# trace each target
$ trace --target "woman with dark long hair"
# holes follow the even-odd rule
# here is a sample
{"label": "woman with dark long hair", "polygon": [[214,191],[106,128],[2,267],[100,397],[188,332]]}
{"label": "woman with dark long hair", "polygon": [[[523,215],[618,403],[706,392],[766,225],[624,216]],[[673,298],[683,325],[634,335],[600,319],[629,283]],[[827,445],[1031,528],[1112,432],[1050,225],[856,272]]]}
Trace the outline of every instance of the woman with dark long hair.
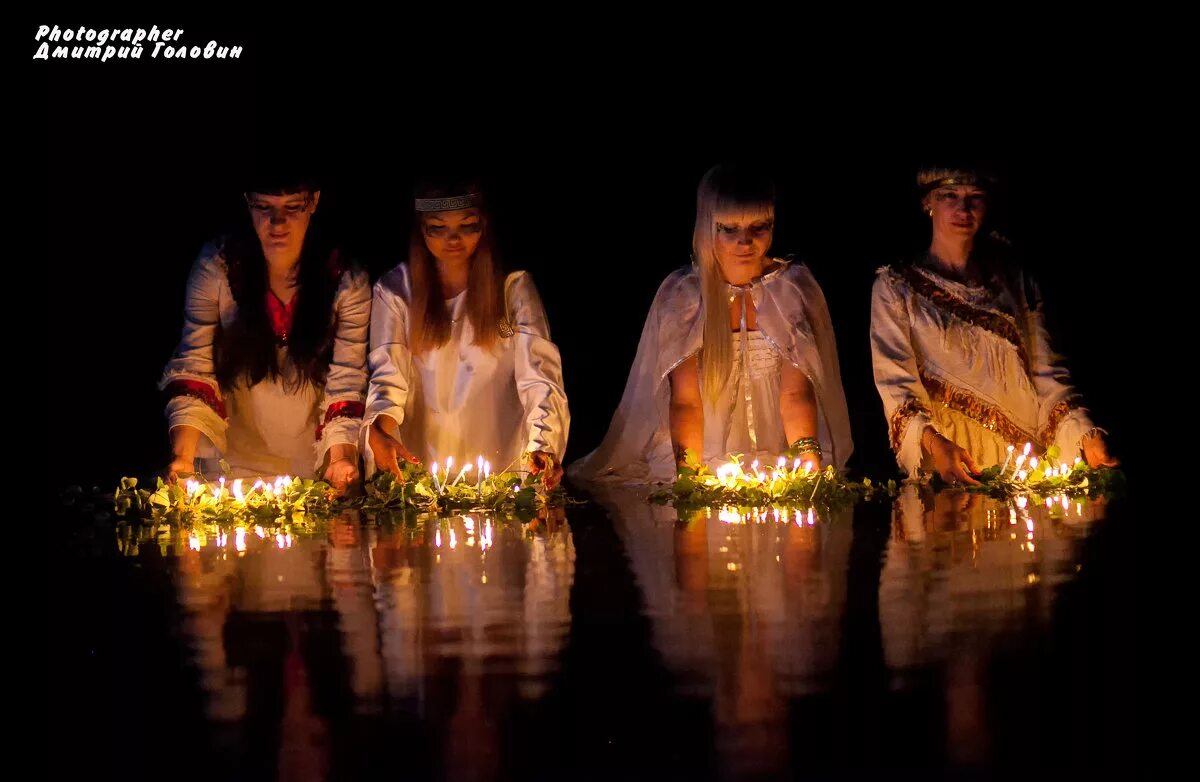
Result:
{"label": "woman with dark long hair", "polygon": [[329,243],[316,216],[321,194],[313,181],[300,177],[261,176],[243,193],[249,217],[235,232],[205,245],[195,263],[188,282],[183,333],[177,351],[167,366],[160,385],[169,397],[167,408],[173,456],[168,475],[213,470],[217,456],[228,463],[232,477],[287,475],[324,478],[340,489],[359,477],[357,444],[367,385],[366,359],[371,293],[367,276]]}

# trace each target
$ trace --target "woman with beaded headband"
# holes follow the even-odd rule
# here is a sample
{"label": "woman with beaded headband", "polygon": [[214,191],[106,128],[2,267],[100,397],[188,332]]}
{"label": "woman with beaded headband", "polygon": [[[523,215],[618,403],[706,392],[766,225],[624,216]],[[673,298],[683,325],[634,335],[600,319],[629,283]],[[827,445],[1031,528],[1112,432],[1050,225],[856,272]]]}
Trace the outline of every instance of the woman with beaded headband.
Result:
{"label": "woman with beaded headband", "polygon": [[693,263],[672,273],[661,286],[650,309],[622,400],[600,447],[570,467],[573,479],[626,483],[666,481],[674,477],[687,449],[711,467],[740,452],[745,462],[774,460],[788,451],[816,467],[830,463],[843,468],[853,448],[830,316],[821,290],[807,266],[769,256],[775,217],[774,185],[760,173],[734,166],[718,166],[707,172],[700,183],[693,239]]}
{"label": "woman with beaded headband", "polygon": [[1081,454],[1090,466],[1116,466],[1101,434],[1075,396],[1067,371],[1050,347],[1037,286],[1017,268],[1003,261],[1004,242],[980,233],[995,179],[975,169],[925,168],[918,175],[922,206],[932,223],[932,239],[928,250],[912,263],[879,269],[872,293],[871,338],[875,381],[889,422],[891,444],[902,469],[912,477],[934,471],[947,481],[975,484],[979,466],[1008,461],[1008,446],[1058,447],[1060,459],[1069,463]]}
{"label": "woman with beaded headband", "polygon": [[523,469],[544,474],[544,484],[551,489],[560,481],[570,419],[558,348],[551,340],[545,311],[531,276],[522,270],[504,275],[495,256],[491,220],[479,189],[470,182],[445,182],[419,186],[408,258],[375,284],[369,360],[371,378],[363,430],[368,475],[378,468],[398,473],[401,461],[466,462],[483,457],[493,471]]}
{"label": "woman with beaded headband", "polygon": [[167,410],[173,454],[168,475],[215,470],[218,455],[228,463],[233,477],[286,475],[323,478],[340,490],[359,477],[357,442],[366,395],[370,289],[368,277],[329,243],[316,216],[321,193],[311,179],[288,172],[257,172],[243,194],[249,218],[233,233],[203,246],[188,280],[182,339],[159,384],[168,394]]}

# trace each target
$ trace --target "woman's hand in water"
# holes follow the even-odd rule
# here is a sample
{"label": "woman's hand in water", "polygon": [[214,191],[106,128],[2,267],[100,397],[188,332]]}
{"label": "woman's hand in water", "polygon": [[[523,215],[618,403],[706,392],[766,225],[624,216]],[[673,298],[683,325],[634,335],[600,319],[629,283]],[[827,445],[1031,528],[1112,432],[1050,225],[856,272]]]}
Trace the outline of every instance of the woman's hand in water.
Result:
{"label": "woman's hand in water", "polygon": [[343,492],[354,482],[360,478],[360,472],[356,456],[344,456],[335,460],[331,460],[324,474],[324,479],[339,493]]}
{"label": "woman's hand in water", "polygon": [[1082,441],[1083,457],[1088,466],[1093,468],[1108,467],[1112,468],[1119,466],[1120,461],[1109,454],[1102,433],[1098,431],[1093,431],[1084,437]]}
{"label": "woman's hand in water", "polygon": [[381,415],[373,421],[368,430],[368,446],[372,452],[377,469],[385,470],[401,478],[401,462],[407,462],[413,464],[419,464],[420,460],[410,452],[397,437],[387,431],[387,427],[394,426],[391,418]]}
{"label": "woman's hand in water", "polygon": [[538,451],[530,454],[528,460],[530,473],[534,475],[543,474],[542,482],[547,490],[551,490],[558,486],[563,475],[563,469],[553,454],[543,451]]}
{"label": "woman's hand in water", "polygon": [[928,426],[923,435],[923,446],[932,459],[936,473],[946,482],[953,485],[961,484],[979,486],[979,482],[972,477],[980,472],[969,452],[938,433]]}

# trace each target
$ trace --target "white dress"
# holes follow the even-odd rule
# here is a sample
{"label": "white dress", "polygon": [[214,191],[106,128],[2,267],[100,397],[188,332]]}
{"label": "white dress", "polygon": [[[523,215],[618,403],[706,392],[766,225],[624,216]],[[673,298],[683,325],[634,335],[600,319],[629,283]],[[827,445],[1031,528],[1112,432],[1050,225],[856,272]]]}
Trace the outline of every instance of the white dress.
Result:
{"label": "white dress", "polygon": [[[480,456],[491,463],[493,472],[518,468],[525,452],[548,451],[561,460],[566,448],[570,417],[562,378],[561,357],[550,336],[546,315],[531,277],[523,271],[509,274],[505,283],[506,310],[512,336],[501,336],[491,351],[474,344],[474,330],[465,313],[466,291],[445,302],[453,321],[449,340],[440,348],[416,356],[409,351],[411,283],[406,262],[392,270],[375,284],[369,360],[371,379],[363,425],[364,445],[368,426],[380,415],[390,415],[399,425],[401,442],[426,464],[452,457],[459,466]],[[375,471],[374,457],[369,447],[362,448],[368,476]]]}
{"label": "white dress", "polygon": [[[841,383],[834,333],[824,297],[810,271],[803,264],[777,261],[780,266],[745,286],[728,286],[729,296],[743,296],[753,302],[759,330],[732,332],[733,360],[730,379],[716,402],[704,401],[704,461],[713,466],[725,461],[730,453],[742,454],[745,460],[772,461],[788,447],[779,406],[780,372],[784,360],[802,370],[812,384],[818,401],[818,435],[823,461],[843,468],[852,450],[848,413]],[[667,481],[675,478],[676,468],[669,427],[670,373],[681,363],[700,351],[703,339],[703,312],[699,274],[690,265],[671,274],[662,284],[651,306],[623,396],[605,439],[596,450],[572,464],[567,472],[576,480],[632,484]]]}
{"label": "white dress", "polygon": [[931,459],[921,451],[920,440],[924,426],[931,425],[950,440],[967,449],[980,467],[1004,463],[1009,443],[1020,449],[1029,441],[1039,453],[1048,446],[1059,446],[1061,460],[1071,462],[1079,455],[1082,436],[1094,428],[1086,410],[1078,404],[1066,370],[1049,344],[1036,287],[1016,271],[1007,282],[996,276],[986,285],[966,285],[949,279],[922,264],[880,268],[872,293],[871,334],[874,376],[889,422],[891,443],[900,467],[912,477],[932,469]]}
{"label": "white dress", "polygon": [[[331,445],[357,443],[367,385],[366,356],[371,303],[369,281],[365,272],[351,269],[342,271],[333,304],[336,329],[331,362],[323,388],[305,385],[298,391],[289,390],[283,380],[265,380],[249,387],[240,382],[233,390],[221,390],[216,381],[213,350],[219,328],[230,328],[238,312],[230,285],[220,240],[206,244],[193,266],[188,282],[183,333],[175,355],[167,365],[159,386],[171,395],[166,410],[170,428],[188,424],[203,433],[196,455],[201,470],[214,473],[218,456],[230,465],[231,477],[278,476],[318,477]],[[288,349],[280,346],[281,365]]]}

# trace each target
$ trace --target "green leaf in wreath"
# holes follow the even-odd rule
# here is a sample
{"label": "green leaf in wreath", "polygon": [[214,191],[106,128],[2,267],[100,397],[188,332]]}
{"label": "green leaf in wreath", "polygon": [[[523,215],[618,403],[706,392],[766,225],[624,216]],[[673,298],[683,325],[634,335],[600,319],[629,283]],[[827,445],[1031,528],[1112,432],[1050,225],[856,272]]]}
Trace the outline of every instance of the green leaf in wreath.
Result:
{"label": "green leaf in wreath", "polygon": [[526,487],[517,492],[515,500],[516,507],[524,509],[531,509],[535,507],[536,503],[536,490],[532,487]]}

